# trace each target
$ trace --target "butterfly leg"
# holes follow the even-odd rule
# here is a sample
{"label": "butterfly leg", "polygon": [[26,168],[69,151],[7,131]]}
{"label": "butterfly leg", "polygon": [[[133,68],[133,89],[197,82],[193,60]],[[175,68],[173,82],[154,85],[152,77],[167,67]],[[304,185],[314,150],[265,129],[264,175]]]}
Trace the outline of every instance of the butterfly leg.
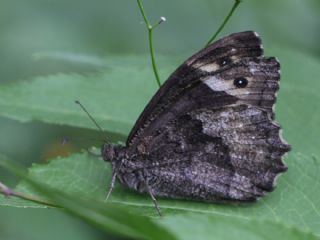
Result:
{"label": "butterfly leg", "polygon": [[148,176],[148,173],[145,168],[144,171],[139,173],[139,178],[141,182],[145,185],[146,189],[148,192],[153,202],[154,206],[158,213],[161,218],[162,215],[160,211],[160,208],[158,206],[157,200],[154,195],[153,196],[152,190],[149,185],[147,180],[146,179],[147,177],[145,176]]}
{"label": "butterfly leg", "polygon": [[143,189],[146,190],[149,194],[154,204],[154,206],[156,210],[160,217],[162,216],[161,212],[158,206],[157,201],[152,191],[152,190],[149,185],[148,176],[149,175],[147,170],[146,168],[141,171],[139,171],[137,176],[139,180],[143,185]]}
{"label": "butterfly leg", "polygon": [[157,201],[155,197],[152,192],[152,191],[148,185],[146,183],[147,190],[154,204],[154,206],[156,209],[160,217],[162,216],[162,215],[158,206]]}
{"label": "butterfly leg", "polygon": [[108,199],[111,194],[111,193],[113,190],[115,184],[117,173],[116,175],[116,171],[115,170],[112,174],[112,176],[109,189],[106,197],[105,201],[108,201]]}

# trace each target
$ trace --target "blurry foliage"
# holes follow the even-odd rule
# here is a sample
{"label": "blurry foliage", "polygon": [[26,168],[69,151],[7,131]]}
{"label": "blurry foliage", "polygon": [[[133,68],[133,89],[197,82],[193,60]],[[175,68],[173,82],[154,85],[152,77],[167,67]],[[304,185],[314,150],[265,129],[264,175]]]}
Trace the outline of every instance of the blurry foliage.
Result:
{"label": "blurry foliage", "polygon": [[[11,81],[49,73],[97,70],[91,66],[85,66],[70,62],[69,65],[56,61],[32,61],[31,57],[34,53],[53,51],[90,55],[107,56],[111,53],[142,53],[147,52],[147,38],[144,26],[135,1],[122,0],[118,1],[95,0],[91,1],[59,0],[53,1],[47,0],[2,0],[0,14],[0,28],[1,34],[0,43],[2,63],[0,67],[1,81]],[[297,50],[319,56],[320,52],[319,47],[320,35],[319,0],[302,1],[298,0],[272,0],[266,1],[244,0],[222,34],[253,29],[261,34],[266,45],[276,45],[286,47],[293,47]],[[168,21],[155,32],[155,44],[157,52],[164,54],[184,54],[184,59],[203,46],[225,16],[234,1],[203,0],[195,1],[190,0],[178,1],[162,0],[164,1],[145,1],[144,4],[148,15],[152,22],[157,21],[160,16],[166,16]]]}
{"label": "blurry foliage", "polygon": [[[45,161],[50,157],[63,154],[66,149],[59,148],[59,141],[66,136],[71,138],[68,150],[77,151],[92,145],[100,146],[102,137],[99,132],[85,129],[95,128],[72,101],[79,98],[107,131],[113,141],[123,140],[140,112],[157,88],[149,61],[146,31],[135,1],[120,0],[116,1],[96,0],[91,1],[59,0],[2,0],[0,11],[0,116],[0,152],[28,166],[33,162]],[[293,161],[319,159],[320,152],[317,145],[319,133],[317,125],[320,121],[319,95],[320,23],[320,2],[316,0],[276,0],[264,1],[244,0],[220,36],[245,30],[255,30],[262,36],[266,54],[280,57],[283,74],[276,117],[283,124],[285,136],[295,151],[304,153],[288,159],[289,168]],[[145,9],[152,22],[157,21],[161,15],[169,20],[154,31],[155,47],[158,54],[160,74],[162,80],[184,60],[204,45],[230,9],[234,1],[191,0],[162,1],[144,1]],[[190,214],[180,215],[173,211],[161,224],[171,231],[176,232],[178,238],[185,239],[201,232],[213,234],[232,239],[236,236],[251,239],[258,236],[269,236],[270,231],[280,238],[277,234],[283,232],[282,239],[307,238],[306,230],[319,234],[315,229],[319,227],[319,202],[316,194],[309,191],[306,186],[295,189],[303,192],[297,199],[289,199],[298,205],[311,204],[299,218],[289,211],[287,218],[295,222],[282,224],[277,217],[261,223],[259,217],[254,217],[248,222],[216,214],[199,216]],[[0,239],[47,239],[51,236],[62,239],[105,239],[104,235],[55,210],[17,209],[0,207]],[[0,180],[13,185],[17,181],[0,169]],[[285,188],[279,187],[270,198],[285,197]],[[294,172],[299,175],[299,169],[307,176],[309,171],[302,163]],[[188,233],[189,221],[196,221],[194,232]],[[139,196],[138,201],[152,205],[147,196]],[[150,216],[150,211],[142,207],[137,210]],[[225,227],[234,230],[221,233],[217,231]],[[56,234],[47,226],[52,220]],[[132,196],[124,191],[122,199]],[[205,223],[216,228],[204,228]],[[293,181],[292,186],[296,187],[293,176],[289,175]],[[317,171],[319,165],[310,165]],[[34,235],[41,229],[43,235]],[[37,120],[47,123],[33,122],[25,121]],[[191,203],[187,208],[198,206]],[[19,120],[24,124],[9,119]],[[318,182],[316,174],[313,179]]]}

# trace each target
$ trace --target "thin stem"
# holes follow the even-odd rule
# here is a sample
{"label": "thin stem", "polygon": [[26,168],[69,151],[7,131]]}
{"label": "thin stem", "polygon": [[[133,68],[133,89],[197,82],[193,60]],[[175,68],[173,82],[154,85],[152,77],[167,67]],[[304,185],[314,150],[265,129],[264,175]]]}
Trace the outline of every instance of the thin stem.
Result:
{"label": "thin stem", "polygon": [[144,10],[141,0],[137,0],[138,5],[142,16],[143,16],[145,24],[147,25],[147,28],[152,28],[152,26],[150,25],[146,15],[144,11]]}
{"label": "thin stem", "polygon": [[218,29],[213,35],[210,39],[205,46],[206,47],[212,43],[217,36],[222,30],[225,26],[226,24],[229,20],[238,6],[241,2],[241,0],[235,0],[235,1],[230,11],[226,17],[223,22]]}
{"label": "thin stem", "polygon": [[152,42],[153,36],[153,29],[155,28],[150,28],[149,30],[148,28],[149,42],[149,48],[151,57],[152,65],[156,80],[159,87],[161,86],[161,84],[159,75],[157,67],[155,60],[155,56],[153,46],[153,40]]}
{"label": "thin stem", "polygon": [[148,30],[149,46],[149,48],[151,59],[153,69],[156,80],[159,87],[161,86],[160,78],[159,75],[155,59],[155,57],[153,45],[153,30],[154,30],[156,26],[158,26],[161,21],[156,24],[152,26],[149,21],[144,11],[144,9],[141,0],[137,0],[137,1],[140,11]]}
{"label": "thin stem", "polygon": [[4,184],[0,182],[0,194],[1,194],[8,197],[12,196],[29,201],[44,205],[55,207],[60,207],[55,204],[54,204],[42,199],[35,196],[28,195],[20,192],[15,191],[11,189]]}

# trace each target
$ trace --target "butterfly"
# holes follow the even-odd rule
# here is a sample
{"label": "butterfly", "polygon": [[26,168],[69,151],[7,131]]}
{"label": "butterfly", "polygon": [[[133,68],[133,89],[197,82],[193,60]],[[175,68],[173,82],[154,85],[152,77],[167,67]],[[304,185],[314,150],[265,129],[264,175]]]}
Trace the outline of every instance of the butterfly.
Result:
{"label": "butterfly", "polygon": [[154,202],[156,208],[160,214],[156,201],[157,197],[194,200],[210,202],[246,202],[255,201],[274,189],[277,176],[288,169],[282,161],[283,155],[290,150],[290,146],[281,137],[281,128],[274,120],[274,109],[280,76],[280,64],[276,58],[264,56],[260,37],[253,30],[231,34],[217,41],[187,59],[168,79],[159,89],[145,108],[129,135],[125,146],[110,144],[104,144],[101,151],[105,161],[110,161],[112,165],[112,177],[109,196],[117,179],[121,184],[141,193],[148,193]]}

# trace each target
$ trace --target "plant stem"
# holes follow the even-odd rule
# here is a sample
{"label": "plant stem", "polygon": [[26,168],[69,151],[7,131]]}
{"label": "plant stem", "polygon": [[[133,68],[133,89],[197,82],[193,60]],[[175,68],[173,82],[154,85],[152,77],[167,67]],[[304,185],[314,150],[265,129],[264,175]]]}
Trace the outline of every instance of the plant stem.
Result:
{"label": "plant stem", "polygon": [[4,184],[0,182],[0,194],[1,194],[8,197],[12,196],[29,201],[40,204],[54,207],[58,207],[58,206],[54,204],[42,199],[35,196],[28,195],[20,192],[17,192],[11,189]]}
{"label": "plant stem", "polygon": [[241,0],[235,0],[235,1],[230,11],[218,29],[213,35],[210,39],[205,46],[206,47],[212,43],[217,36],[222,30],[231,17],[238,6],[241,2]]}
{"label": "plant stem", "polygon": [[147,27],[148,32],[149,44],[149,48],[151,59],[153,70],[158,86],[160,87],[161,85],[160,79],[156,63],[155,58],[154,50],[153,45],[153,31],[155,27],[159,25],[159,23],[156,24],[152,26],[149,22],[149,21],[144,11],[144,9],[141,0],[137,0],[138,5],[142,16]]}

